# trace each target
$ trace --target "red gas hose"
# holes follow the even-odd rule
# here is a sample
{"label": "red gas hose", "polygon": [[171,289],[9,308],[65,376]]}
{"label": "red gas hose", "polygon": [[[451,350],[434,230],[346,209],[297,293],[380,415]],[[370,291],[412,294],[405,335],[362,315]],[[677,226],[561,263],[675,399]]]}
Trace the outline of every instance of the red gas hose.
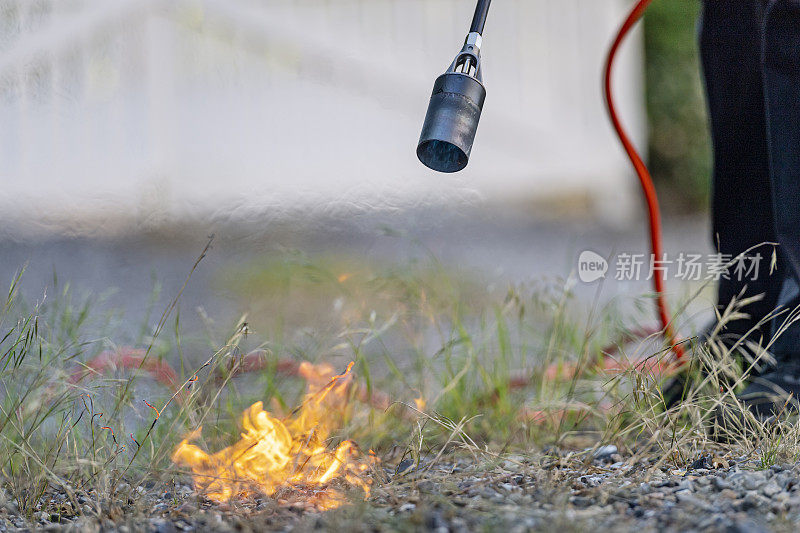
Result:
{"label": "red gas hose", "polygon": [[[619,118],[612,90],[612,72],[615,58],[622,42],[651,3],[653,0],[638,0],[622,25],[608,53],[605,67],[604,82],[605,96],[608,112],[618,137],[639,179],[648,209],[651,247],[653,261],[660,261],[663,257],[661,218],[659,204],[656,191],[649,171],[630,139]],[[682,345],[676,342],[672,321],[665,295],[664,280],[660,275],[654,275],[653,280],[657,301],[657,309],[665,337],[670,344],[678,362],[683,363],[685,354]]]}

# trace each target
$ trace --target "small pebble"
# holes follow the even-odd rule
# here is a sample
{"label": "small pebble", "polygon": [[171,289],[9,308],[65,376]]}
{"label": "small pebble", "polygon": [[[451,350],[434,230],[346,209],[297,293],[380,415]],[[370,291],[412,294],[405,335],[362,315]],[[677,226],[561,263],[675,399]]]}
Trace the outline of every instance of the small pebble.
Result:
{"label": "small pebble", "polygon": [[418,482],[417,487],[420,492],[430,494],[435,491],[435,487],[434,483],[428,480]]}
{"label": "small pebble", "polygon": [[602,461],[611,458],[611,456],[618,453],[618,448],[614,445],[608,445],[599,447],[593,454],[594,459]]}
{"label": "small pebble", "polygon": [[773,481],[771,481],[760,488],[762,492],[766,497],[771,497],[781,492],[781,488]]}

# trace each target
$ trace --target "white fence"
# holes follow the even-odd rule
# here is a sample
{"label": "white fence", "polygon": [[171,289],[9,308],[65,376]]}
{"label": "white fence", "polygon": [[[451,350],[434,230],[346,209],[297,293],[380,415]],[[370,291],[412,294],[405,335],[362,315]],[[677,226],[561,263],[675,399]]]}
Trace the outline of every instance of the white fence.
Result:
{"label": "white fence", "polygon": [[[605,118],[600,88],[603,53],[629,2],[618,0],[498,0],[493,3],[484,41],[484,77],[489,95],[469,168],[457,177],[435,175],[417,163],[414,152],[432,83],[459,48],[475,5],[471,0],[0,0],[0,220],[62,224],[74,220],[114,220],[244,216],[269,210],[347,205],[393,206],[427,202],[473,201],[480,196],[492,199],[541,199],[564,194],[584,194],[613,204],[616,216],[626,212],[633,188],[626,165]],[[619,68],[619,91],[626,120],[643,140],[639,46],[629,46]]]}

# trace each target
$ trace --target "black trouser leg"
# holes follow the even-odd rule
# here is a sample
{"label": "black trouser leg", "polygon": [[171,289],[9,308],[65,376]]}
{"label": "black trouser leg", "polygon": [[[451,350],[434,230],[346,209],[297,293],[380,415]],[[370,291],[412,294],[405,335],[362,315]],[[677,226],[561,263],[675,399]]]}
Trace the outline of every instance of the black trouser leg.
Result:
{"label": "black trouser leg", "polygon": [[[762,63],[762,33],[765,3],[761,0],[706,0],[701,20],[700,37],[700,53],[706,87],[712,134],[714,162],[712,209],[714,246],[723,254],[729,254],[734,257],[759,244],[776,241],[770,171]],[[762,247],[758,251],[764,257],[757,280],[732,278],[719,282],[718,303],[722,310],[735,298],[765,295],[761,301],[751,304],[745,310],[752,318],[729,323],[725,333],[737,337],[744,334],[776,307],[781,287],[783,260],[779,263],[777,272],[767,276],[771,248]],[[760,333],[766,338],[770,328],[764,327]]]}
{"label": "black trouser leg", "polygon": [[[767,12],[764,29],[764,75],[769,137],[770,158],[777,236],[787,267],[788,273],[779,304],[794,308],[800,301],[797,280],[800,273],[800,0],[778,0],[771,4]],[[778,339],[773,350],[779,359],[800,359],[800,324],[796,324]]]}

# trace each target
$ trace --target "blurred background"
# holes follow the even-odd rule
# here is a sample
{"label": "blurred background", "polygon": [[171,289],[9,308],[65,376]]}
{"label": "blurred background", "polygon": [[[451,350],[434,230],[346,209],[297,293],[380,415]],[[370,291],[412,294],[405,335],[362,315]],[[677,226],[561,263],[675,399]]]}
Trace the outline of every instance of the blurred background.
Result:
{"label": "blurred background", "polygon": [[[433,81],[448,65],[463,41],[475,4],[465,0],[0,0],[0,278],[9,281],[24,265],[23,290],[32,301],[67,285],[106,308],[124,310],[123,324],[147,323],[178,293],[210,234],[215,234],[213,246],[194,273],[180,301],[187,321],[229,323],[245,312],[286,316],[271,299],[278,290],[296,290],[295,275],[305,279],[306,313],[341,306],[339,292],[320,289],[320,279],[341,284],[354,274],[373,281],[377,272],[428,261],[489,291],[543,279],[567,280],[581,250],[647,252],[646,231],[638,185],[608,123],[600,89],[604,54],[630,3],[624,0],[505,0],[492,6],[483,49],[487,102],[469,168],[457,175],[438,175],[420,165],[414,152]],[[642,27],[626,45],[617,72],[617,91],[624,119],[639,146],[646,148],[666,210],[666,249],[674,251],[710,252],[710,234],[706,217],[710,158],[695,40],[696,0],[655,2]],[[602,289],[607,298],[646,293],[649,283],[608,281]],[[600,292],[596,286],[577,286],[577,298],[592,299]],[[312,319],[300,313],[297,327]]]}

